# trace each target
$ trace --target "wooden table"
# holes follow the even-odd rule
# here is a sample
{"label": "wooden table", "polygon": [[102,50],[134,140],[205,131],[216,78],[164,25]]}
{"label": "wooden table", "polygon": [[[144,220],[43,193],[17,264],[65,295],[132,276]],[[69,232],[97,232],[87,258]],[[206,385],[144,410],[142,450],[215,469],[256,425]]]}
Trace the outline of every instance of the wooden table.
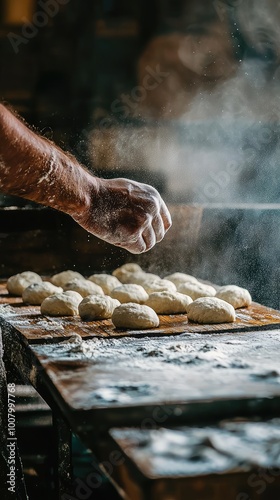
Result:
{"label": "wooden table", "polygon": [[[108,429],[133,425],[142,430],[164,426],[205,424],[226,418],[260,416],[264,418],[280,416],[280,378],[279,363],[280,341],[280,313],[254,303],[251,308],[238,310],[236,323],[224,325],[200,325],[188,323],[186,315],[170,316],[161,316],[159,329],[144,331],[116,330],[110,320],[85,323],[78,318],[51,318],[42,316],[38,307],[23,306],[21,299],[9,297],[3,284],[0,293],[0,315],[7,359],[23,376],[30,381],[54,411],[57,431],[58,451],[60,497],[69,488],[70,472],[70,430],[75,433],[95,452],[100,449],[101,457],[105,448],[97,444],[108,435]],[[116,435],[111,432],[110,439],[116,440]]]}

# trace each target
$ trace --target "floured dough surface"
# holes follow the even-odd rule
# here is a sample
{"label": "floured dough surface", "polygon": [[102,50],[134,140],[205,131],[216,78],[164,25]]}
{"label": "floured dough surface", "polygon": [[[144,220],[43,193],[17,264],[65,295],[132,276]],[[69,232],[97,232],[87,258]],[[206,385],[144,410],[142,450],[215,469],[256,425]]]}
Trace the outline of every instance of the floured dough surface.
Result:
{"label": "floured dough surface", "polygon": [[140,329],[144,329],[155,328],[159,326],[159,319],[157,315],[153,309],[147,306],[133,303],[128,303],[121,305],[114,310],[112,317],[112,321],[114,325],[118,328]]}
{"label": "floured dough surface", "polygon": [[20,273],[10,277],[7,282],[7,289],[10,294],[17,296],[21,296],[24,290],[29,286],[34,283],[40,283],[42,282],[42,278],[36,273],[30,271],[27,271]]}
{"label": "floured dough surface", "polygon": [[74,291],[67,291],[60,294],[56,294],[49,297],[44,300],[41,305],[41,313],[46,315],[55,316],[73,316],[79,314],[78,307],[80,303],[83,299],[81,295]]}
{"label": "floured dough surface", "polygon": [[126,284],[137,284],[142,285],[142,283],[148,281],[148,280],[152,281],[156,279],[161,279],[158,275],[151,273],[145,272],[138,264],[134,263],[127,263],[113,271],[113,276],[117,277],[121,283]]}
{"label": "floured dough surface", "polygon": [[178,291],[189,296],[194,300],[201,297],[209,297],[214,296],[216,295],[216,291],[214,287],[198,282],[199,283],[194,283],[186,282],[178,286]]}
{"label": "floured dough surface", "polygon": [[104,295],[103,289],[98,285],[94,283],[91,281],[84,279],[77,279],[65,284],[63,287],[64,291],[66,291],[70,290],[78,292],[82,297],[85,297],[89,295],[96,294]]}
{"label": "floured dough surface", "polygon": [[252,302],[251,296],[248,290],[244,288],[234,285],[227,285],[229,286],[224,286],[219,289],[216,294],[216,297],[222,299],[230,304],[236,309],[250,306]]}
{"label": "floured dough surface", "polygon": [[135,263],[127,263],[114,270],[112,274],[114,276],[122,283],[125,283],[127,278],[131,274],[139,273],[143,272],[142,267]]}
{"label": "floured dough surface", "polygon": [[34,305],[41,305],[44,299],[52,295],[63,292],[63,289],[60,287],[58,287],[49,282],[42,282],[40,283],[35,283],[29,286],[23,291],[22,298],[24,303]]}
{"label": "floured dough surface", "polygon": [[69,270],[58,273],[52,276],[50,280],[54,285],[62,287],[68,283],[75,280],[76,279],[84,279],[84,277],[79,273],[75,271]]}
{"label": "floured dough surface", "polygon": [[218,298],[214,297],[203,297],[198,299],[193,302],[187,307],[187,311],[188,319],[195,322],[202,324],[214,324],[223,323],[234,322],[236,318],[234,309],[232,305]]}
{"label": "floured dough surface", "polygon": [[180,284],[188,282],[194,283],[198,283],[198,281],[194,276],[187,274],[179,272],[176,272],[172,274],[165,277],[164,279],[168,280],[172,282],[178,287]]}
{"label": "floured dough surface", "polygon": [[79,313],[81,317],[84,321],[88,321],[101,320],[111,318],[114,311],[117,306],[121,305],[119,301],[108,296],[95,295],[91,295],[83,299],[79,306]]}
{"label": "floured dough surface", "polygon": [[187,307],[192,301],[191,297],[184,294],[177,292],[173,292],[164,291],[160,292],[155,292],[151,294],[145,304],[150,307],[158,314],[175,314],[186,313]]}
{"label": "floured dough surface", "polygon": [[130,284],[137,284],[141,285],[155,280],[159,280],[161,279],[159,276],[152,273],[147,273],[143,271],[142,272],[132,273],[128,275],[125,279],[125,283]]}
{"label": "floured dough surface", "polygon": [[176,292],[176,286],[171,281],[163,279],[158,278],[153,280],[148,279],[148,280],[143,282],[142,285],[143,287],[149,295],[152,293],[165,291]]}
{"label": "floured dough surface", "polygon": [[140,285],[134,284],[124,284],[114,289],[111,293],[111,297],[118,300],[122,303],[134,302],[139,304],[144,303],[148,299],[148,295],[144,288]]}
{"label": "floured dough surface", "polygon": [[119,286],[121,286],[121,282],[114,276],[107,274],[94,274],[89,277],[89,280],[98,285],[101,287],[106,295],[110,295],[113,289]]}

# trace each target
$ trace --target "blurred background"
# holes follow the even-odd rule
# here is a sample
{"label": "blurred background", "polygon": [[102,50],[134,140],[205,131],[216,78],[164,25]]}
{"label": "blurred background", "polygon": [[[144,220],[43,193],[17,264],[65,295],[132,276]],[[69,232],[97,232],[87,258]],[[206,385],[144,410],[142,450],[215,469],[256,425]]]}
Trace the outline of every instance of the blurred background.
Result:
{"label": "blurred background", "polygon": [[[137,259],[145,270],[165,275],[177,271],[184,271],[219,284],[235,283],[248,288],[256,301],[280,309],[279,173],[280,143],[280,1],[273,0],[0,0],[0,99],[10,106],[40,133],[75,155],[93,172],[104,177],[127,177],[154,185],[172,206],[173,226],[161,244]],[[135,257],[95,239],[59,213],[46,210],[25,210],[31,202],[0,194],[0,276],[4,277],[28,269],[47,275],[72,267],[89,276],[94,272],[107,272]],[[35,485],[29,499],[50,499],[49,464],[41,458],[51,453],[49,408],[38,406],[33,409],[42,411],[42,421],[32,419],[24,407],[34,396],[22,390],[21,412],[17,407],[18,434],[25,466],[27,485]],[[76,441],[74,461],[79,468],[79,478],[88,472],[87,451]],[[37,434],[44,437],[44,449],[39,439],[26,442],[26,429],[41,426]],[[93,495],[96,500],[115,498],[105,490],[100,489]],[[17,210],[2,208],[15,205],[25,208]],[[196,204],[190,208],[176,204]]]}
{"label": "blurred background", "polygon": [[[105,177],[126,176],[155,185],[165,196],[167,201],[205,204],[212,203],[276,203],[279,198],[280,184],[276,178],[279,161],[280,73],[279,69],[280,49],[280,9],[278,0],[261,1],[253,0],[129,0],[0,0],[0,96],[40,132],[74,154],[95,173]],[[1,196],[2,205],[9,202],[9,198]]]}

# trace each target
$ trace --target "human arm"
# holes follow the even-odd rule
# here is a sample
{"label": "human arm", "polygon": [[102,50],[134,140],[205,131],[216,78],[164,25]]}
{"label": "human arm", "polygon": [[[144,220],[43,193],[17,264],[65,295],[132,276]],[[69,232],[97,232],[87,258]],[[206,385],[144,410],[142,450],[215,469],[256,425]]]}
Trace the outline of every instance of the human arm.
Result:
{"label": "human arm", "polygon": [[90,233],[108,242],[126,249],[133,253],[140,253],[148,250],[163,238],[165,233],[171,225],[171,219],[168,209],[157,191],[150,186],[125,179],[117,179],[109,180],[98,178],[91,174],[72,156],[67,154],[52,143],[34,132],[4,106],[0,104],[0,189],[6,193],[19,196],[48,206],[68,214]]}

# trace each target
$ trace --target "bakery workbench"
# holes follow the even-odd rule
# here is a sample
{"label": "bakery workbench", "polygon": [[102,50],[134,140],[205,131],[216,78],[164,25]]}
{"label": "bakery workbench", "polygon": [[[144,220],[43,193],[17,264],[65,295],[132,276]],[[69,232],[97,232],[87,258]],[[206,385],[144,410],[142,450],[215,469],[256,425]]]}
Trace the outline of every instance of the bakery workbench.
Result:
{"label": "bakery workbench", "polygon": [[[0,316],[8,364],[33,385],[53,410],[57,443],[57,496],[64,500],[66,492],[73,494],[73,483],[71,477],[71,432],[75,433],[103,462],[117,450],[125,458],[113,466],[112,476],[130,500],[166,499],[166,492],[170,491],[171,498],[183,500],[185,487],[192,491],[189,498],[195,498],[195,483],[219,480],[237,481],[234,491],[246,483],[249,472],[266,464],[233,457],[224,468],[219,459],[202,474],[199,464],[196,475],[186,464],[183,473],[178,473],[178,435],[192,435],[192,427],[197,424],[206,429],[210,422],[217,426],[221,419],[233,419],[240,416],[246,419],[280,417],[279,353],[280,345],[280,312],[255,304],[247,309],[239,310],[237,323],[230,325],[197,325],[188,323],[186,316],[162,316],[159,328],[149,331],[117,331],[110,321],[82,323],[79,318],[52,318],[42,316],[38,307],[25,306],[20,299],[8,296],[3,283],[0,294]],[[153,474],[153,461],[159,462],[158,454],[154,457],[154,448],[150,447],[146,457],[149,462],[148,469],[141,469],[137,449],[143,447],[140,439],[148,440],[138,432],[171,426],[175,431],[174,451],[170,455],[170,471],[158,468]],[[267,453],[267,467],[279,467],[279,455]],[[223,457],[224,452],[212,443],[208,448]],[[135,426],[128,435],[121,429],[125,426]],[[159,455],[166,462],[166,446]],[[154,434],[148,436],[153,443],[158,436]],[[275,476],[273,488],[280,487]],[[218,498],[216,492],[206,498]],[[267,489],[261,498],[274,498],[267,496]],[[274,452],[279,444],[275,437]],[[203,463],[203,456],[196,460]]]}

